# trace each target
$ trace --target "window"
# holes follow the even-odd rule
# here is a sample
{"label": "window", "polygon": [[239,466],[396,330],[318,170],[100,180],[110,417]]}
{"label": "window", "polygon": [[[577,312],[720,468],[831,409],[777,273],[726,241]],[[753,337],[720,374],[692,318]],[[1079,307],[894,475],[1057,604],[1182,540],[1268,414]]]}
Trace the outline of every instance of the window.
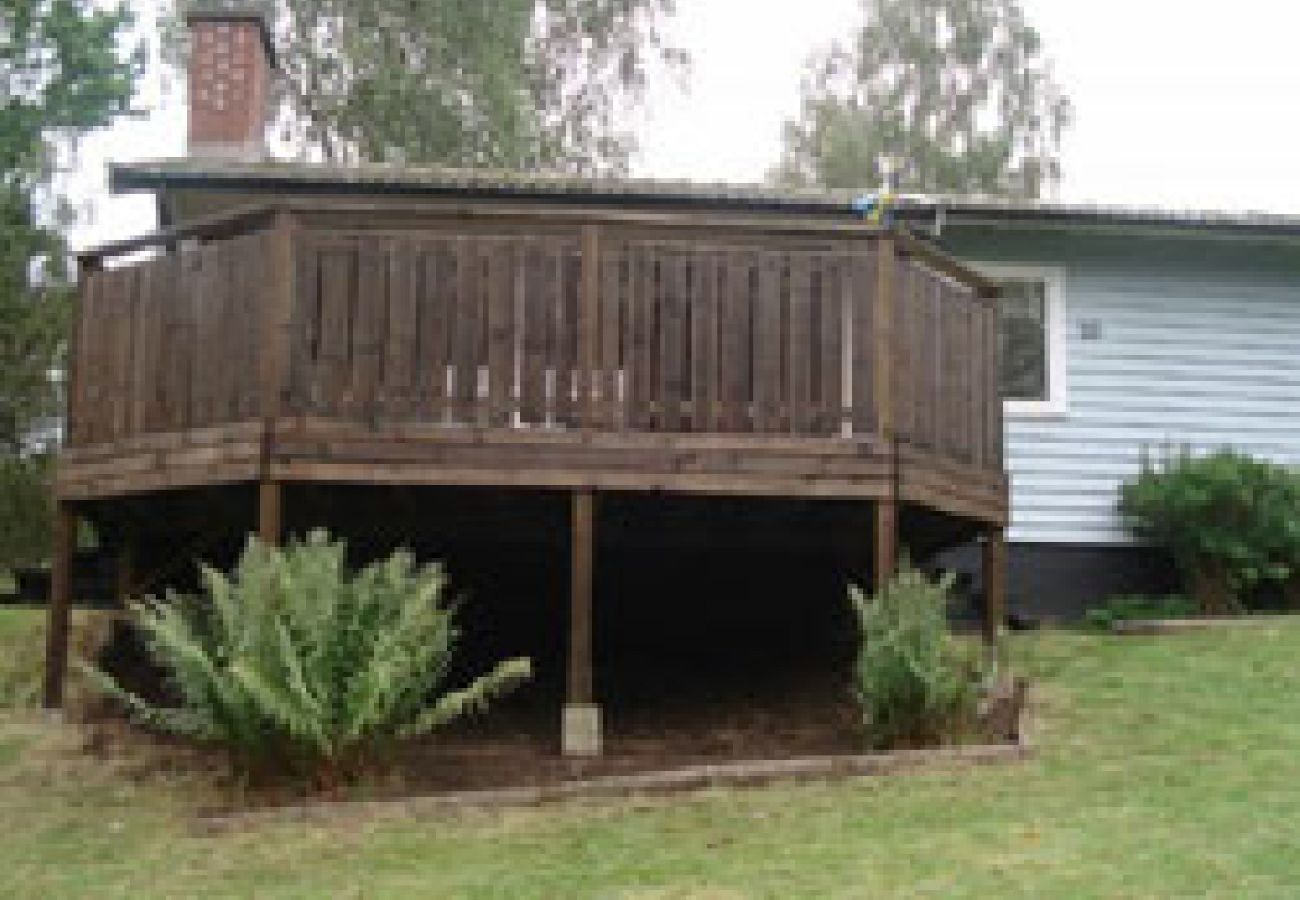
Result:
{"label": "window", "polygon": [[977,267],[1002,287],[1000,344],[1001,390],[1008,414],[1038,415],[1063,413],[1065,409],[1065,351],[1063,309],[1063,272],[1055,269],[1000,265]]}

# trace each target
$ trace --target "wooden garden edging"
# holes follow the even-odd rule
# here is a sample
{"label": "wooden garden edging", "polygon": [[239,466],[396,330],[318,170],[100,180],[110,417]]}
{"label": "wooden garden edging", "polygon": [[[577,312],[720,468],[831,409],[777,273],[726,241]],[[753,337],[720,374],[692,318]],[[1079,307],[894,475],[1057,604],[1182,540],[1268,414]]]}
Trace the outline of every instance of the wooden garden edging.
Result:
{"label": "wooden garden edging", "polygon": [[849,777],[883,776],[961,766],[1009,762],[1028,758],[1033,750],[1024,738],[1015,742],[956,746],[878,754],[823,756],[696,765],[674,769],[599,777],[535,786],[464,791],[390,800],[326,801],[199,817],[198,830],[208,835],[263,825],[293,822],[319,823],[444,815],[463,810],[484,810],[533,806],[560,801],[668,794],[712,788],[753,787],[781,781],[797,782]]}
{"label": "wooden garden edging", "polygon": [[1151,619],[1116,621],[1111,624],[1111,630],[1114,634],[1128,636],[1174,634],[1208,630],[1279,626],[1300,622],[1300,614],[1278,614],[1274,615],[1249,615],[1176,619]]}

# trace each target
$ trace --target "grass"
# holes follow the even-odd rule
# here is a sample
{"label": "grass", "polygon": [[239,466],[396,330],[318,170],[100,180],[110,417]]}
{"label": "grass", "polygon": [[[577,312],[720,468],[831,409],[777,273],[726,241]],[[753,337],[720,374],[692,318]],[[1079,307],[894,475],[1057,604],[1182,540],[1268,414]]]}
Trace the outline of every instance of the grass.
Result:
{"label": "grass", "polygon": [[738,791],[714,791],[669,799],[549,807],[438,819],[326,826],[276,825],[217,837],[197,835],[191,824],[203,788],[178,777],[132,778],[127,765],[96,765],[79,754],[71,731],[15,716],[0,728],[0,895],[43,897],[246,896],[273,897],[910,897],[1291,897],[1300,895],[1300,783],[1296,761],[1300,754],[1300,626],[1284,626],[1145,639],[1054,633],[1015,638],[1018,664],[1036,679],[1036,758],[1024,764],[904,777]]}

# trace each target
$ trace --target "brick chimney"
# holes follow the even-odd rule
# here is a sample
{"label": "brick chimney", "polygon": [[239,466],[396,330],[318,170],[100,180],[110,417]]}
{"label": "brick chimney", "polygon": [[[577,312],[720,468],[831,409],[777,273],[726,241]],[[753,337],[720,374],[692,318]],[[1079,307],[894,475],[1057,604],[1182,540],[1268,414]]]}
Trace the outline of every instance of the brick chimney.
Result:
{"label": "brick chimney", "polygon": [[271,102],[271,80],[275,62],[270,33],[270,17],[264,5],[248,0],[210,0],[194,4],[185,16],[190,40],[188,79],[189,103],[188,156],[198,158],[255,161],[267,156],[265,135]]}

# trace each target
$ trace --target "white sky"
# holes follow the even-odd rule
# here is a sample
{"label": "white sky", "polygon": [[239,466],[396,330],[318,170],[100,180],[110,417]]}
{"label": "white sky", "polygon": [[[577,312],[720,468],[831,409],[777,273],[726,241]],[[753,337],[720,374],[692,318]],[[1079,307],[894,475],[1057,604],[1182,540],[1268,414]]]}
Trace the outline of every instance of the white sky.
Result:
{"label": "white sky", "polygon": [[[1029,20],[1038,27],[1075,110],[1075,124],[1065,138],[1060,199],[1146,205],[1300,213],[1300,14],[1300,4],[1281,0],[1021,0]],[[795,5],[767,0],[678,0],[679,12],[670,33],[695,58],[687,92],[667,83],[653,86],[640,135],[642,151],[633,171],[640,175],[701,180],[759,181],[778,156],[781,121],[796,111],[802,64],[814,50],[850,30],[857,18],[858,0],[803,0]],[[183,152],[184,111],[160,107],[157,85],[149,85],[142,103],[154,112],[145,120],[126,122],[85,142],[76,181],[93,201],[94,213],[74,232],[74,245],[128,236],[152,227],[152,204],[144,198],[106,198],[102,187],[104,161],[174,156]]]}

